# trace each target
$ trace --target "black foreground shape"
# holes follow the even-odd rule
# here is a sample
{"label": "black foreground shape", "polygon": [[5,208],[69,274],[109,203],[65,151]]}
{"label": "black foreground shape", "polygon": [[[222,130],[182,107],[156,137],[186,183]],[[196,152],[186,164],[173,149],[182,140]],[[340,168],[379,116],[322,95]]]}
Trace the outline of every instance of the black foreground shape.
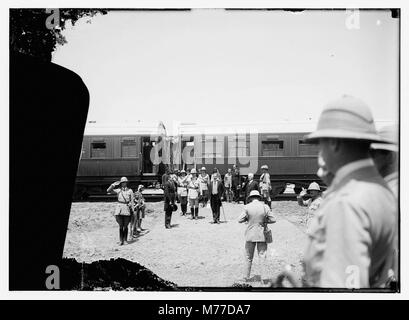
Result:
{"label": "black foreground shape", "polygon": [[174,283],[164,280],[138,263],[120,258],[116,259],[95,261],[91,263],[82,263],[78,262],[74,259],[63,259],[60,270],[61,272],[61,290],[147,290],[158,291],[165,290],[167,291],[178,290]]}
{"label": "black foreground shape", "polygon": [[67,69],[52,63],[43,62],[28,56],[10,52],[10,151],[9,246],[9,290],[46,290],[46,268],[50,265],[61,266],[63,250],[71,205],[71,201],[89,104],[89,94],[86,86],[78,75]]}

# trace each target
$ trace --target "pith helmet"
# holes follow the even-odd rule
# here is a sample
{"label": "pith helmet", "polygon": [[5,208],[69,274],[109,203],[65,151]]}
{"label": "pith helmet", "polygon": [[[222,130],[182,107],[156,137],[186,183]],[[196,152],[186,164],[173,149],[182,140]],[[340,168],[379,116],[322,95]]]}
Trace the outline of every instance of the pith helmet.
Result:
{"label": "pith helmet", "polygon": [[180,172],[180,174],[185,174],[186,172],[183,168]]}
{"label": "pith helmet", "polygon": [[128,182],[128,179],[126,177],[122,177],[120,180],[121,184],[123,182]]}
{"label": "pith helmet", "polygon": [[203,167],[202,166],[201,171],[206,171],[206,169],[207,168]]}
{"label": "pith helmet", "polygon": [[247,198],[254,197],[258,197],[260,198],[261,196],[258,190],[252,190]]}
{"label": "pith helmet", "polygon": [[262,169],[268,170],[268,166],[266,165],[262,165],[261,168]]}
{"label": "pith helmet", "polygon": [[317,184],[319,183],[313,182],[311,183],[310,184],[307,190],[309,191],[313,190],[320,191],[320,186]]}
{"label": "pith helmet", "polygon": [[379,136],[383,139],[383,143],[372,143],[371,145],[371,149],[385,150],[389,151],[398,152],[398,141],[397,126],[396,124],[394,125],[386,126],[380,129],[378,133]]}
{"label": "pith helmet", "polygon": [[196,174],[197,173],[195,168],[192,168],[190,172],[192,174]]}
{"label": "pith helmet", "polygon": [[321,113],[317,126],[317,130],[306,137],[306,140],[311,142],[316,141],[321,138],[337,138],[363,140],[377,142],[382,140],[377,134],[374,122],[370,108],[361,100],[349,95],[343,95],[342,97],[327,104]]}

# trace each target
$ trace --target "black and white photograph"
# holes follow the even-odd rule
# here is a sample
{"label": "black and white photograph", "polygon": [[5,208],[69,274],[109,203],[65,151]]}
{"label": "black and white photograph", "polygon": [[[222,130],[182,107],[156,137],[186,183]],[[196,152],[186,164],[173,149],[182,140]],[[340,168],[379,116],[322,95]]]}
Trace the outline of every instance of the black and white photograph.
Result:
{"label": "black and white photograph", "polygon": [[237,7],[179,7],[67,8],[9,7],[9,108],[8,291],[126,292],[240,292],[290,295],[294,293],[401,293],[401,231],[408,227],[401,224],[400,187],[402,110],[401,99],[401,9],[397,7],[368,8],[334,7]]}

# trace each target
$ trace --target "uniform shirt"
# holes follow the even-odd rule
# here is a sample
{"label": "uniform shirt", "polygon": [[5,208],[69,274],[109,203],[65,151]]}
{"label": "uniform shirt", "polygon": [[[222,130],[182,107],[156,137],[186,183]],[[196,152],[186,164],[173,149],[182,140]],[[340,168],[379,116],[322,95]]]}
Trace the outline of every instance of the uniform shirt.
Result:
{"label": "uniform shirt", "polygon": [[260,189],[263,190],[269,190],[271,187],[270,175],[267,171],[266,173],[263,173],[260,177]]}
{"label": "uniform shirt", "polygon": [[[394,260],[394,264],[392,268],[393,273],[396,280],[399,274],[399,254],[398,256],[399,248],[399,237],[398,239],[399,231],[398,220],[398,216],[396,216],[396,234],[395,241]],[[397,201],[398,197],[399,179],[398,172],[395,172],[390,174],[385,177],[384,178],[390,189],[394,195]]]}
{"label": "uniform shirt", "polygon": [[313,200],[312,198],[311,198],[307,200],[303,200],[302,202],[303,206],[309,207],[308,208],[308,213],[309,215],[313,215],[314,213],[319,207],[322,201],[322,197],[320,196]]}
{"label": "uniform shirt", "polygon": [[210,179],[208,174],[204,174],[206,175],[204,176],[203,177],[201,173],[198,178],[199,183],[200,187],[200,192],[202,192],[204,190],[208,190],[208,186],[209,180]]}
{"label": "uniform shirt", "polygon": [[393,249],[396,230],[395,228],[396,200],[370,159],[365,159],[348,164],[338,170],[330,187],[326,192],[323,200],[312,221],[308,230],[309,240],[304,257],[305,279],[308,285],[315,287],[340,288],[356,287],[363,288],[384,286],[388,278],[388,271],[393,264]]}
{"label": "uniform shirt", "polygon": [[123,203],[132,203],[134,198],[134,195],[132,189],[128,188],[123,189],[121,188],[116,188],[112,190],[113,192],[117,193],[118,197],[118,202]]}
{"label": "uniform shirt", "polygon": [[230,188],[232,185],[232,174],[227,173],[224,178],[224,184],[226,188]]}
{"label": "uniform shirt", "polygon": [[131,215],[131,207],[134,202],[134,194],[132,190],[133,189],[126,188],[124,189],[120,188],[116,188],[112,190],[113,192],[117,193],[118,197],[118,202],[115,210],[114,215],[123,215],[127,216]]}
{"label": "uniform shirt", "polygon": [[193,178],[193,177],[189,180],[188,185],[188,198],[193,199],[199,198],[198,197],[198,195],[199,183],[197,178]]}
{"label": "uniform shirt", "polygon": [[399,181],[398,172],[395,172],[390,174],[385,177],[384,178],[388,185],[391,190],[396,198],[398,198],[398,193]]}
{"label": "uniform shirt", "polygon": [[275,219],[270,208],[263,202],[257,199],[253,199],[249,204],[245,205],[243,211],[239,217],[238,222],[242,223],[245,222],[249,222],[245,232],[245,240],[251,242],[265,242],[264,228],[266,223],[271,223],[275,222]]}
{"label": "uniform shirt", "polygon": [[187,191],[188,177],[186,176],[184,177],[179,177],[178,180],[178,194],[182,197],[186,197],[187,195]]}

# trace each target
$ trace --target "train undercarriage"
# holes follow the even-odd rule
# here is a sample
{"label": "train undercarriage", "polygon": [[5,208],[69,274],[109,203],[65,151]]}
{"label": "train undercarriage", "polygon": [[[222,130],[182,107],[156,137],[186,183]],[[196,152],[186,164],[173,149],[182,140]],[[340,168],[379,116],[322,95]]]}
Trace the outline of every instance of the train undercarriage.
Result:
{"label": "train undercarriage", "polygon": [[[295,199],[296,195],[301,192],[302,188],[307,188],[310,183],[314,181],[318,183],[324,191],[326,187],[316,175],[306,175],[271,175],[271,181],[272,185],[271,196],[273,200],[289,199],[287,200]],[[77,177],[73,197],[73,201],[103,201],[116,200],[116,195],[108,195],[106,191],[110,184],[115,181],[119,180],[120,177]],[[135,191],[140,184],[145,186],[144,195],[147,201],[158,201],[163,199],[163,191],[161,188],[161,177],[158,175],[142,175],[128,176],[129,183],[129,187]],[[244,198],[244,190],[242,190],[240,196],[242,201]],[[242,183],[245,183],[245,177],[241,176]],[[256,181],[259,177],[255,176]]]}

